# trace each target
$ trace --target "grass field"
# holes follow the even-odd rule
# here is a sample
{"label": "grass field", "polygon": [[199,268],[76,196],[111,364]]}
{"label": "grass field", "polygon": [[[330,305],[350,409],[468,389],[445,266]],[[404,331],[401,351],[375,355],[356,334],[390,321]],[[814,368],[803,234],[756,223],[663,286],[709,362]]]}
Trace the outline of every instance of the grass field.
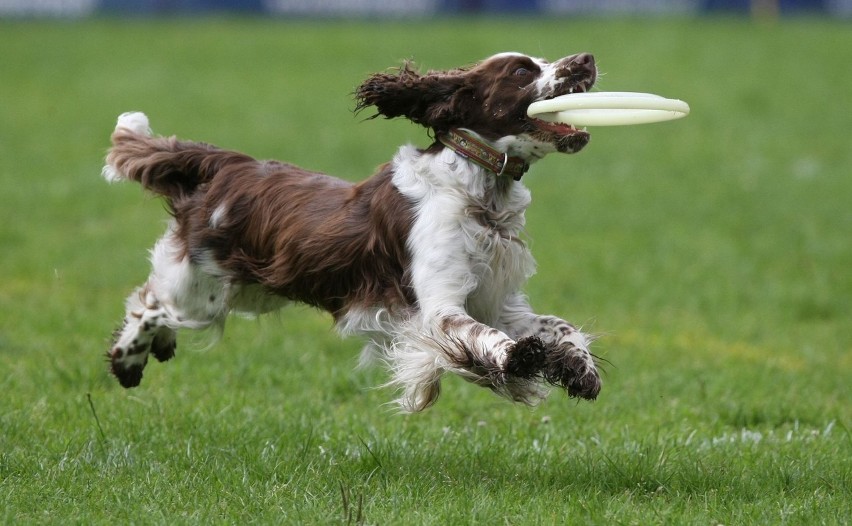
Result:
{"label": "grass field", "polygon": [[[852,33],[848,24],[808,19],[764,25],[738,20],[545,20],[521,19],[378,23],[235,20],[117,21],[0,23],[0,496],[0,522],[10,524],[846,524],[852,521],[852,194],[849,90],[852,85]],[[232,319],[222,341],[208,350],[204,338],[182,337],[175,361],[149,365],[142,387],[126,392],[107,374],[103,356],[128,292],[147,277],[146,251],[162,231],[167,215],[161,203],[130,184],[109,187],[98,175],[115,117],[124,110],[145,110],[156,131],[201,140],[359,180],[406,142],[427,146],[426,133],[409,123],[355,118],[350,92],[367,74],[412,58],[427,69],[458,66],[507,49],[554,58],[585,49],[595,53],[603,75],[598,89],[655,92],[689,101],[693,115],[675,123],[593,130],[592,144],[578,156],[550,156],[524,179],[534,195],[527,223],[540,270],[527,289],[538,311],[560,314],[602,336],[595,351],[611,362],[599,401],[580,404],[557,392],[534,411],[450,377],[435,408],[404,417],[383,404],[393,399],[381,370],[354,371],[360,342],[336,337],[327,316],[299,306],[259,320]]]}

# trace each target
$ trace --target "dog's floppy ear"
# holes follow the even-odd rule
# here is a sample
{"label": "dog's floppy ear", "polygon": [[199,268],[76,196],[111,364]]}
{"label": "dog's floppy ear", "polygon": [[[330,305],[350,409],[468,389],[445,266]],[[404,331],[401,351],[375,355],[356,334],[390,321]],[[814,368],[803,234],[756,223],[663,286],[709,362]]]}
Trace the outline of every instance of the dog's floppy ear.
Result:
{"label": "dog's floppy ear", "polygon": [[410,62],[405,62],[396,73],[375,73],[368,78],[355,90],[356,104],[356,112],[373,105],[379,112],[371,118],[381,115],[387,118],[405,117],[414,122],[439,131],[452,127],[459,116],[456,109],[457,102],[469,88],[465,88],[466,70],[454,70],[447,72],[429,72],[422,75],[415,70]]}

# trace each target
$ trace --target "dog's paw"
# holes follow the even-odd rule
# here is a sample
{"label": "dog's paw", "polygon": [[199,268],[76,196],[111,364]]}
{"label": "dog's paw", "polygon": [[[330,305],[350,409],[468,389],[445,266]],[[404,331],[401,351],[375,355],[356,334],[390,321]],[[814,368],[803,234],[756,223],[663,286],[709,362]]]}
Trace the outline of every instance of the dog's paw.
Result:
{"label": "dog's paw", "polygon": [[571,346],[562,346],[548,351],[545,365],[543,371],[545,380],[552,384],[566,389],[569,395],[573,397],[578,397],[589,400],[594,400],[600,392],[602,384],[599,374],[590,355],[586,352]]}
{"label": "dog's paw", "polygon": [[176,335],[173,330],[161,328],[159,332],[154,337],[151,344],[151,354],[160,362],[166,361],[174,357],[177,344],[176,339]]}
{"label": "dog's paw", "polygon": [[107,355],[110,365],[110,371],[124,388],[130,388],[138,386],[141,382],[144,368],[147,362],[147,352],[134,354],[130,354],[125,350],[115,346]]}
{"label": "dog's paw", "polygon": [[151,344],[150,340],[140,336],[131,334],[133,327],[126,322],[113,333],[113,345],[107,353],[107,359],[110,364],[110,371],[117,379],[122,386],[126,388],[136,387],[141,383],[142,373],[147,362]]}
{"label": "dog's paw", "polygon": [[528,379],[540,375],[547,362],[547,356],[544,343],[541,339],[535,336],[519,339],[509,351],[504,367],[504,372],[508,375],[520,378]]}

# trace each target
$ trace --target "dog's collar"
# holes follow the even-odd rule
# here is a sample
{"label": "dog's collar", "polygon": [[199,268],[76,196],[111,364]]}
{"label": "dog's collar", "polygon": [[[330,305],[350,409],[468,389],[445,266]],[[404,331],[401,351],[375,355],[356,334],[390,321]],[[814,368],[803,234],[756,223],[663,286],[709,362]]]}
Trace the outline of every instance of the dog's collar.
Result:
{"label": "dog's collar", "polygon": [[506,175],[517,181],[528,171],[529,165],[524,159],[516,157],[509,157],[506,153],[498,151],[483,142],[460,130],[454,129],[438,136],[438,140],[447,147],[478,165],[494,173],[499,176]]}

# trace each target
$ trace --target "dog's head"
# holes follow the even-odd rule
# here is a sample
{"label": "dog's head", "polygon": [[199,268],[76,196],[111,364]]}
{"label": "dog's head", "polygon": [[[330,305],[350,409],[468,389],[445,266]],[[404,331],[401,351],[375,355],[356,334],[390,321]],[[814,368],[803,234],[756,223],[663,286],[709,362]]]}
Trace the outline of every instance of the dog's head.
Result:
{"label": "dog's head", "polygon": [[550,152],[575,153],[589,142],[589,133],[563,124],[545,122],[528,116],[527,109],[531,103],[567,94],[588,91],[596,80],[597,72],[593,56],[585,52],[551,62],[517,53],[500,53],[471,67],[440,72],[419,73],[407,62],[397,72],[372,74],[356,91],[357,111],[373,105],[386,118],[405,117],[440,134],[454,128],[469,129],[492,141],[505,141],[514,154],[530,158],[540,157]]}

